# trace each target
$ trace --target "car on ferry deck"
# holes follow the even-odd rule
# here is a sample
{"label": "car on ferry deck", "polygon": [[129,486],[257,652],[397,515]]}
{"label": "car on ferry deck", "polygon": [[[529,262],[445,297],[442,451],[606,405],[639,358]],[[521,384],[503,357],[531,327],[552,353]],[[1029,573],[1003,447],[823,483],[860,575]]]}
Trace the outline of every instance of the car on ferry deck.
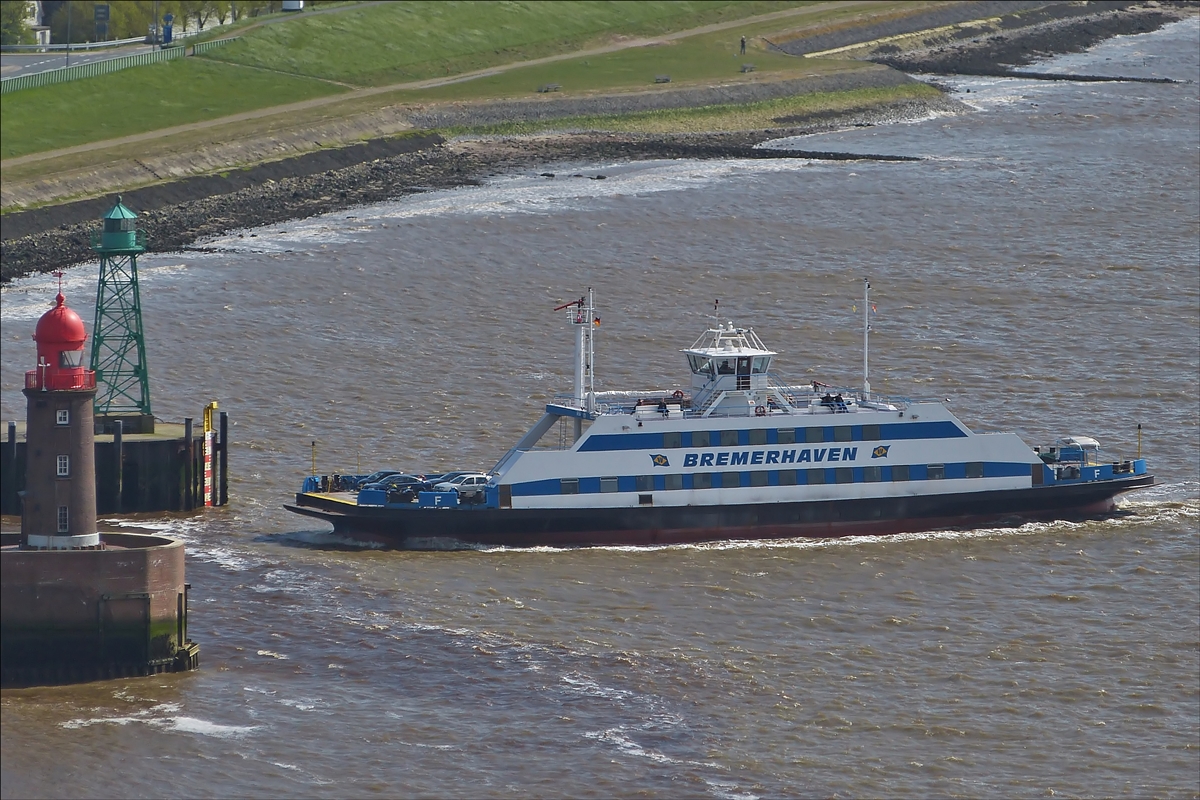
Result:
{"label": "car on ferry deck", "polygon": [[488,475],[481,473],[464,473],[450,480],[438,483],[434,487],[434,491],[443,492],[456,491],[460,498],[476,497],[483,493],[488,481]]}

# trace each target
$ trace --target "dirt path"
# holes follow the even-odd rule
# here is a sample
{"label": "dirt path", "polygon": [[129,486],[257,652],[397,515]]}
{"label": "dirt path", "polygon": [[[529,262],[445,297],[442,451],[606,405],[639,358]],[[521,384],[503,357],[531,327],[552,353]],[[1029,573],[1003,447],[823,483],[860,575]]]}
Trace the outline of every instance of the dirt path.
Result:
{"label": "dirt path", "polygon": [[878,5],[883,0],[848,0],[844,2],[830,2],[702,26],[661,36],[633,39],[599,47],[487,68],[446,78],[429,79],[353,90],[345,93],[193,123],[65,148],[37,153],[0,161],[0,169],[113,147],[165,138],[179,133],[201,130],[232,123],[297,112],[351,100],[402,90],[432,88],[499,74],[514,69],[603,54],[706,34],[757,23],[809,15],[835,7]]}

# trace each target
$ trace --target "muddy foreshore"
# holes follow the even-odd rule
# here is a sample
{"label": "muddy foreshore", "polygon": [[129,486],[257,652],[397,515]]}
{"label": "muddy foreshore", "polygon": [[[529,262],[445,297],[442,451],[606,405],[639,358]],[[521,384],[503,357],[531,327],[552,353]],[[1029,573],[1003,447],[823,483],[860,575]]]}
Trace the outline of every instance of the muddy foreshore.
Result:
{"label": "muddy foreshore", "polygon": [[[755,146],[776,138],[918,118],[933,112],[961,112],[965,107],[947,95],[933,100],[899,102],[842,112],[778,119],[779,128],[732,133],[673,135],[570,133],[537,136],[464,139],[447,142],[435,134],[414,134],[318,152],[216,176],[190,179],[126,192],[125,201],[140,214],[139,227],[145,229],[153,251],[170,253],[223,233],[327,213],[425,191],[473,185],[500,174],[566,171],[582,178],[600,178],[594,169],[585,172],[584,166],[622,161],[683,158],[704,159],[784,157],[887,158],[887,154],[838,154],[766,150]],[[1027,26],[1003,30],[1003,34],[946,43],[908,53],[875,53],[871,59],[905,71],[994,74],[1045,55],[1080,51],[1109,36],[1152,31],[1197,9],[1195,4],[1144,5],[1127,2],[1100,2],[1081,6],[1056,2],[1023,14]],[[0,257],[0,282],[91,260],[90,235],[115,198],[105,197],[4,215]],[[933,9],[924,27],[940,25],[944,9]],[[498,105],[479,106],[478,114],[495,116]],[[470,110],[458,109],[456,123],[469,123]],[[910,80],[898,73],[884,80],[895,83]],[[879,72],[859,79],[878,84]],[[724,102],[749,102],[728,97]]]}

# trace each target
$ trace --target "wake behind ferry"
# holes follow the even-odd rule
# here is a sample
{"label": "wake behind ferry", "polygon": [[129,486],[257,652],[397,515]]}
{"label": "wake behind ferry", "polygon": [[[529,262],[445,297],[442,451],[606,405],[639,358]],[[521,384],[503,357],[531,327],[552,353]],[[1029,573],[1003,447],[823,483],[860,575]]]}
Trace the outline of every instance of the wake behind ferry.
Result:
{"label": "wake behind ferry", "polygon": [[386,492],[376,483],[354,492],[312,475],[287,510],[328,521],[340,535],[406,548],[645,545],[743,539],[877,535],[1055,519],[1102,516],[1115,510],[1115,495],[1154,483],[1143,459],[1106,459],[1091,436],[1067,436],[1046,447],[1029,447],[1014,433],[973,433],[941,404],[872,395],[868,378],[870,284],[864,280],[864,377],[862,389],[839,389],[817,382],[790,386],[771,371],[775,356],[752,330],[717,321],[684,352],[691,382],[677,388],[596,392],[594,385],[594,339],[599,322],[592,293],[559,308],[575,332],[574,390],[546,405],[541,419],[479,481],[483,489],[473,494],[443,482],[441,491]]}

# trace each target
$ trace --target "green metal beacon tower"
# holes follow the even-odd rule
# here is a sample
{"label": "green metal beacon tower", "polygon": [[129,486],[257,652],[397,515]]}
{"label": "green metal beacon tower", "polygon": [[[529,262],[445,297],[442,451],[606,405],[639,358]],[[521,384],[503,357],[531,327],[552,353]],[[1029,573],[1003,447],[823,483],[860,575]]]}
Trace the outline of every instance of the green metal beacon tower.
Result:
{"label": "green metal beacon tower", "polygon": [[100,257],[99,277],[90,361],[90,368],[95,371],[97,390],[94,409],[97,432],[111,433],[114,422],[121,420],[124,433],[154,433],[154,421],[151,406],[137,270],[137,255],[145,251],[145,232],[136,228],[137,215],[122,204],[118,195],[116,205],[104,215],[102,232],[92,234],[91,245]]}

